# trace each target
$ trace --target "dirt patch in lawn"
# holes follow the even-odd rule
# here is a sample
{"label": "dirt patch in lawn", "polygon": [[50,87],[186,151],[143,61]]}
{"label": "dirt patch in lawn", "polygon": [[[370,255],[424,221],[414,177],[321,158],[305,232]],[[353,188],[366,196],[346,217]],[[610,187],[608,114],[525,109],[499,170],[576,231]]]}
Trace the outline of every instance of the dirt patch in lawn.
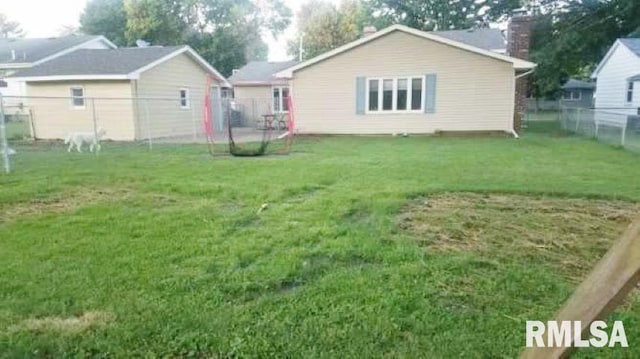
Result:
{"label": "dirt patch in lawn", "polygon": [[23,202],[0,205],[0,223],[17,219],[25,216],[49,213],[60,213],[72,211],[80,207],[99,202],[107,201],[122,200],[132,197],[134,191],[128,188],[116,187],[106,187],[102,188],[88,187],[75,187],[75,188],[59,193],[54,196],[43,198],[36,198]]}
{"label": "dirt patch in lawn", "polygon": [[53,316],[38,318],[30,318],[23,321],[17,325],[9,328],[14,331],[20,331],[25,330],[35,332],[52,332],[69,333],[73,334],[82,332],[87,330],[105,325],[115,319],[111,313],[100,311],[88,311],[79,316],[66,318]]}
{"label": "dirt patch in lawn", "polygon": [[515,258],[534,261],[548,261],[558,266],[571,278],[577,278],[585,274],[620,235],[634,218],[640,214],[640,204],[621,201],[536,197],[513,195],[459,193],[436,195],[413,200],[406,205],[399,216],[399,226],[416,241],[431,251],[473,251],[486,253],[492,256]]}

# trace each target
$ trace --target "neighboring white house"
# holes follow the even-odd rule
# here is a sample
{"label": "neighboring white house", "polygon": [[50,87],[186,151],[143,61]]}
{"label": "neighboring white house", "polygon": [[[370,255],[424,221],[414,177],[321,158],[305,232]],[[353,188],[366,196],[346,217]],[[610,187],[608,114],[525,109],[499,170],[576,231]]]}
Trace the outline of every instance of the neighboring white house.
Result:
{"label": "neighboring white house", "polygon": [[[617,39],[610,49],[592,74],[592,78],[596,79],[597,83],[595,95],[595,108],[603,113],[608,112],[627,114],[637,114],[640,103],[640,38]],[[627,118],[623,116],[617,116],[621,121]]]}
{"label": "neighboring white house", "polygon": [[526,76],[534,69],[535,64],[433,33],[421,31],[400,25],[394,25],[279,72],[275,76],[289,79],[294,101],[296,129],[301,133],[351,134],[433,133],[439,131],[502,131],[514,134],[516,77]]}
{"label": "neighboring white house", "polygon": [[12,98],[10,96],[26,96],[26,87],[24,82],[20,81],[13,81],[7,78],[17,71],[27,69],[54,59],[79,49],[103,49],[116,48],[116,46],[103,36],[86,36],[68,35],[70,36],[45,38],[16,38],[0,39],[0,94],[10,97],[5,99],[5,103],[25,103],[24,99]]}

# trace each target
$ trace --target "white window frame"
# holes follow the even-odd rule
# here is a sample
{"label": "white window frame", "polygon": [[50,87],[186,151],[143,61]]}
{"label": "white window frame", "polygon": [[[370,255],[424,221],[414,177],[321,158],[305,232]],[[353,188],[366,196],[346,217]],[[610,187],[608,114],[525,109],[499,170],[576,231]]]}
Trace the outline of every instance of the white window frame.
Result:
{"label": "white window frame", "polygon": [[[380,77],[367,77],[366,82],[365,91],[366,95],[365,100],[365,113],[378,115],[381,114],[411,114],[424,113],[426,89],[426,81],[424,76],[414,76]],[[397,110],[397,102],[398,80],[407,79],[407,110]],[[392,103],[392,110],[383,110],[383,86],[384,80],[393,80]],[[411,109],[412,101],[412,91],[413,93],[412,82],[414,79],[420,79],[422,84],[421,93],[421,104],[420,109]],[[370,83],[373,79],[378,81],[378,110],[370,110]]]}
{"label": "white window frame", "polygon": [[[70,104],[71,108],[80,110],[85,109],[86,109],[86,97],[85,88],[82,86],[74,85],[76,86],[70,86]],[[82,99],[83,103],[84,104],[80,106],[76,105],[74,101],[76,99]],[[73,92],[75,91],[73,90],[81,90],[82,92],[82,96],[75,96]]]}
{"label": "white window frame", "polygon": [[[565,92],[563,95],[563,100],[568,101],[581,101],[582,99],[582,91],[578,90],[565,90]],[[579,95],[577,97],[573,95],[576,93]],[[565,95],[569,94],[569,96],[568,97]]]}
{"label": "white window frame", "polygon": [[285,103],[283,95],[283,89],[287,89],[289,93],[289,96],[291,96],[291,90],[290,86],[284,85],[280,85],[282,86],[272,86],[271,91],[271,103],[273,107],[275,99],[274,92],[276,90],[278,90],[279,96],[279,109],[277,112],[274,107],[272,112],[277,113],[282,113],[286,114],[290,111],[284,111],[284,105]]}
{"label": "white window frame", "polygon": [[[184,87],[179,89],[179,104],[181,109],[190,109],[191,105],[190,96],[190,92],[189,88]],[[184,100],[185,99],[187,103],[183,105],[183,99],[182,94],[184,90],[185,94]]]}
{"label": "white window frame", "polygon": [[[627,81],[625,91],[625,102],[628,106],[629,105],[633,103],[633,101],[635,86],[634,81]],[[629,93],[631,93],[631,99],[629,102]]]}

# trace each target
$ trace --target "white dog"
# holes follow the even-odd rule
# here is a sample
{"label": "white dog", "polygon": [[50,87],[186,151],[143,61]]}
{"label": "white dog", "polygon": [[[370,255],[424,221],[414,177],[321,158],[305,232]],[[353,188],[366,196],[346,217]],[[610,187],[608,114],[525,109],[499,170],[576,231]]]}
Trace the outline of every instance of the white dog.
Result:
{"label": "white dog", "polygon": [[64,143],[69,144],[68,151],[70,153],[74,146],[75,146],[78,152],[82,152],[81,148],[83,143],[88,143],[90,152],[93,152],[93,150],[100,151],[101,147],[100,145],[100,141],[106,133],[105,129],[99,128],[96,133],[92,132],[73,132],[69,133],[65,139]]}

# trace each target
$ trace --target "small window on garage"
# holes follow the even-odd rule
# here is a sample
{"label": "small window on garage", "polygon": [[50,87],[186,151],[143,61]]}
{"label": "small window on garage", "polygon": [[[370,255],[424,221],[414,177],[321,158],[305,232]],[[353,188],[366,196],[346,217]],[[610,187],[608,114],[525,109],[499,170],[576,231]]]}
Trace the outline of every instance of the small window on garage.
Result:
{"label": "small window on garage", "polygon": [[77,86],[75,87],[71,87],[70,89],[71,101],[71,106],[74,108],[81,109],[85,108],[85,99],[84,88],[82,87]]}
{"label": "small window on garage", "polygon": [[6,88],[8,87],[8,83],[5,81],[1,79],[0,80],[0,88]]}
{"label": "small window on garage", "polygon": [[190,107],[189,89],[185,88],[181,88],[179,91],[180,103],[180,107],[183,109],[189,109]]}

